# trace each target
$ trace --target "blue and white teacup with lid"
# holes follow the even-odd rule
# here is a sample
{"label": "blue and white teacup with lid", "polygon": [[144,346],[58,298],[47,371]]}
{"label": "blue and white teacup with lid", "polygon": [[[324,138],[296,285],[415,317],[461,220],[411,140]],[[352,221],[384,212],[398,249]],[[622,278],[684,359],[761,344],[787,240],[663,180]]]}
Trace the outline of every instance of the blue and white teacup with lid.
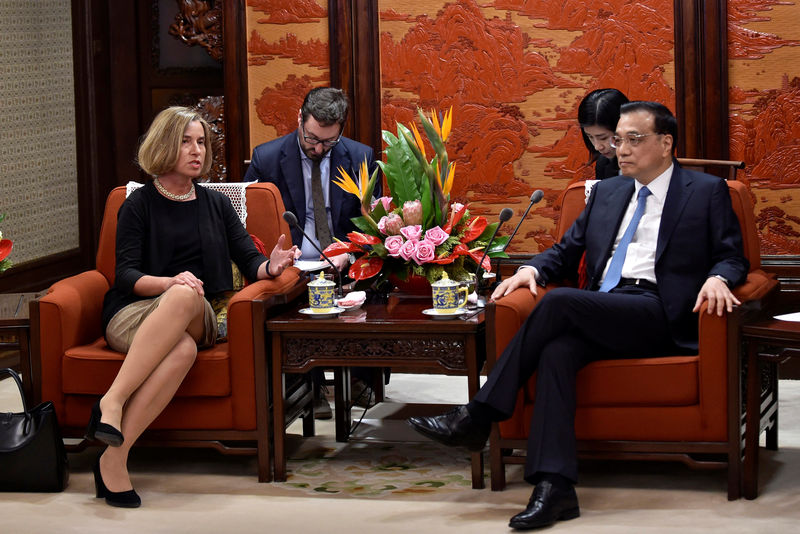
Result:
{"label": "blue and white teacup with lid", "polygon": [[314,312],[322,313],[329,312],[334,308],[334,303],[335,283],[331,280],[326,279],[323,272],[320,272],[318,277],[308,284],[309,298],[309,308]]}
{"label": "blue and white teacup with lid", "polygon": [[437,314],[452,314],[463,308],[467,301],[469,290],[466,285],[451,279],[444,273],[441,279],[431,284],[432,289],[433,307]]}

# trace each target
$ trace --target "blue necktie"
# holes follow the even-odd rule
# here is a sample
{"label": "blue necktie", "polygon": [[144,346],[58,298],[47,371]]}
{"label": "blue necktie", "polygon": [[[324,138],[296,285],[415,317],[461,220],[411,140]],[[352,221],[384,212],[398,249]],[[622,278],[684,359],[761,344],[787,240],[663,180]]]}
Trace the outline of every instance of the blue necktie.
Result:
{"label": "blue necktie", "polygon": [[616,287],[620,282],[622,270],[628,247],[631,242],[645,209],[646,201],[651,192],[647,187],[642,187],[639,191],[637,199],[637,205],[633,217],[625,231],[612,258],[608,271],[599,291],[603,292],[607,292]]}

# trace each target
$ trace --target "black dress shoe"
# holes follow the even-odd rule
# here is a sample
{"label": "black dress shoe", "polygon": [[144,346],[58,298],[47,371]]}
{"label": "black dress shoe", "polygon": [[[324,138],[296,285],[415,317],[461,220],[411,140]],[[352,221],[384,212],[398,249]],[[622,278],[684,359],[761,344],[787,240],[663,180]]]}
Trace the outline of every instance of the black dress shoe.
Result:
{"label": "black dress shoe", "polygon": [[473,452],[482,451],[489,436],[491,427],[490,423],[482,424],[474,421],[465,406],[460,406],[440,416],[418,417],[411,417],[407,421],[415,430],[429,438],[449,446],[462,446]]}
{"label": "black dress shoe", "polygon": [[519,530],[525,530],[546,527],[560,520],[567,520],[579,517],[580,513],[577,496],[573,486],[566,488],[558,488],[546,479],[538,483],[533,491],[528,504],[525,510],[511,518],[509,527]]}
{"label": "black dress shoe", "polygon": [[110,425],[100,421],[102,415],[98,400],[93,407],[85,436],[89,440],[97,440],[115,448],[121,446],[124,441],[123,434],[117,429]]}
{"label": "black dress shoe", "polygon": [[133,489],[121,492],[112,492],[105,486],[100,469],[100,461],[101,453],[94,464],[93,471],[97,498],[105,498],[106,503],[114,507],[131,508],[137,508],[141,506],[141,500],[137,493]]}

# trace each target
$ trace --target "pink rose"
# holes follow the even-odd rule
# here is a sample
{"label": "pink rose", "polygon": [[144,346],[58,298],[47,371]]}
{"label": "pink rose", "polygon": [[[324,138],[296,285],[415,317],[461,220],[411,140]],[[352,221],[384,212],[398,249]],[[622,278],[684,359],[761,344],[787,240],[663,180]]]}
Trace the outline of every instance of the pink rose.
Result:
{"label": "pink rose", "polygon": [[422,222],[422,205],[420,200],[414,200],[412,201],[406,201],[402,208],[403,217],[405,224],[410,226],[415,225],[420,225]]}
{"label": "pink rose", "polygon": [[406,261],[410,260],[414,257],[416,249],[417,240],[409,240],[402,244],[399,251],[399,255]]}
{"label": "pink rose", "polygon": [[419,241],[422,236],[422,229],[421,225],[413,225],[400,228],[399,232],[407,239],[413,241]]}
{"label": "pink rose", "polygon": [[443,230],[442,230],[440,226],[435,226],[425,232],[425,240],[432,242],[434,246],[438,246],[445,242],[449,238],[449,234]]}
{"label": "pink rose", "polygon": [[395,213],[391,213],[382,217],[378,223],[378,230],[387,235],[398,235],[403,225],[403,221],[401,217]]}
{"label": "pink rose", "polygon": [[419,265],[429,262],[435,258],[435,245],[429,240],[425,239],[416,243],[415,253],[412,259]]}
{"label": "pink rose", "polygon": [[386,238],[384,244],[390,256],[394,257],[398,257],[400,254],[400,250],[404,242],[403,236],[398,235],[393,235]]}
{"label": "pink rose", "polygon": [[371,210],[374,210],[378,203],[382,204],[386,212],[390,211],[390,207],[392,199],[391,197],[383,196],[379,198],[372,201],[371,206]]}

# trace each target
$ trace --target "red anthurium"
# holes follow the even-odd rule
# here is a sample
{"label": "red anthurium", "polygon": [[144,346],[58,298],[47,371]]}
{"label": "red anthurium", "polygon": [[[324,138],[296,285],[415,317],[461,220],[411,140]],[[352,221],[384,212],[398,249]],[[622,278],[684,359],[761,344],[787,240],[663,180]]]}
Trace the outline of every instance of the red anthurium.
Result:
{"label": "red anthurium", "polygon": [[[468,254],[473,260],[476,264],[480,261],[483,254],[483,247],[479,247],[474,249],[469,250]],[[483,258],[483,263],[481,267],[487,272],[491,272],[491,260],[488,255]]]}
{"label": "red anthurium", "polygon": [[450,256],[442,258],[437,258],[428,262],[428,263],[441,264],[449,264],[453,263],[456,259],[458,255],[450,255]]}
{"label": "red anthurium", "polygon": [[2,239],[0,242],[0,261],[4,260],[10,253],[13,247],[13,242],[8,239]]}
{"label": "red anthurium", "polygon": [[364,249],[357,245],[349,242],[336,241],[324,249],[325,254],[330,257],[336,256],[347,253],[358,252],[364,252]]}
{"label": "red anthurium", "polygon": [[358,281],[370,278],[376,276],[381,271],[383,264],[383,259],[376,257],[368,257],[364,256],[355,261],[349,270],[348,275],[351,278]]}
{"label": "red anthurium", "polygon": [[453,233],[452,232],[452,228],[457,224],[458,224],[466,211],[468,206],[466,205],[462,205],[461,209],[455,212],[451,210],[449,219],[443,230],[449,234]]}
{"label": "red anthurium", "polygon": [[372,245],[377,244],[382,242],[380,238],[371,235],[358,232],[351,232],[347,234],[348,239],[353,243],[360,245]]}
{"label": "red anthurium", "polygon": [[467,243],[479,237],[483,232],[488,224],[486,219],[480,215],[471,219],[468,223],[464,235],[461,240],[462,243]]}
{"label": "red anthurium", "polygon": [[469,250],[467,246],[463,243],[458,243],[454,248],[452,252],[453,255],[461,256],[466,255],[468,255],[470,251]]}

